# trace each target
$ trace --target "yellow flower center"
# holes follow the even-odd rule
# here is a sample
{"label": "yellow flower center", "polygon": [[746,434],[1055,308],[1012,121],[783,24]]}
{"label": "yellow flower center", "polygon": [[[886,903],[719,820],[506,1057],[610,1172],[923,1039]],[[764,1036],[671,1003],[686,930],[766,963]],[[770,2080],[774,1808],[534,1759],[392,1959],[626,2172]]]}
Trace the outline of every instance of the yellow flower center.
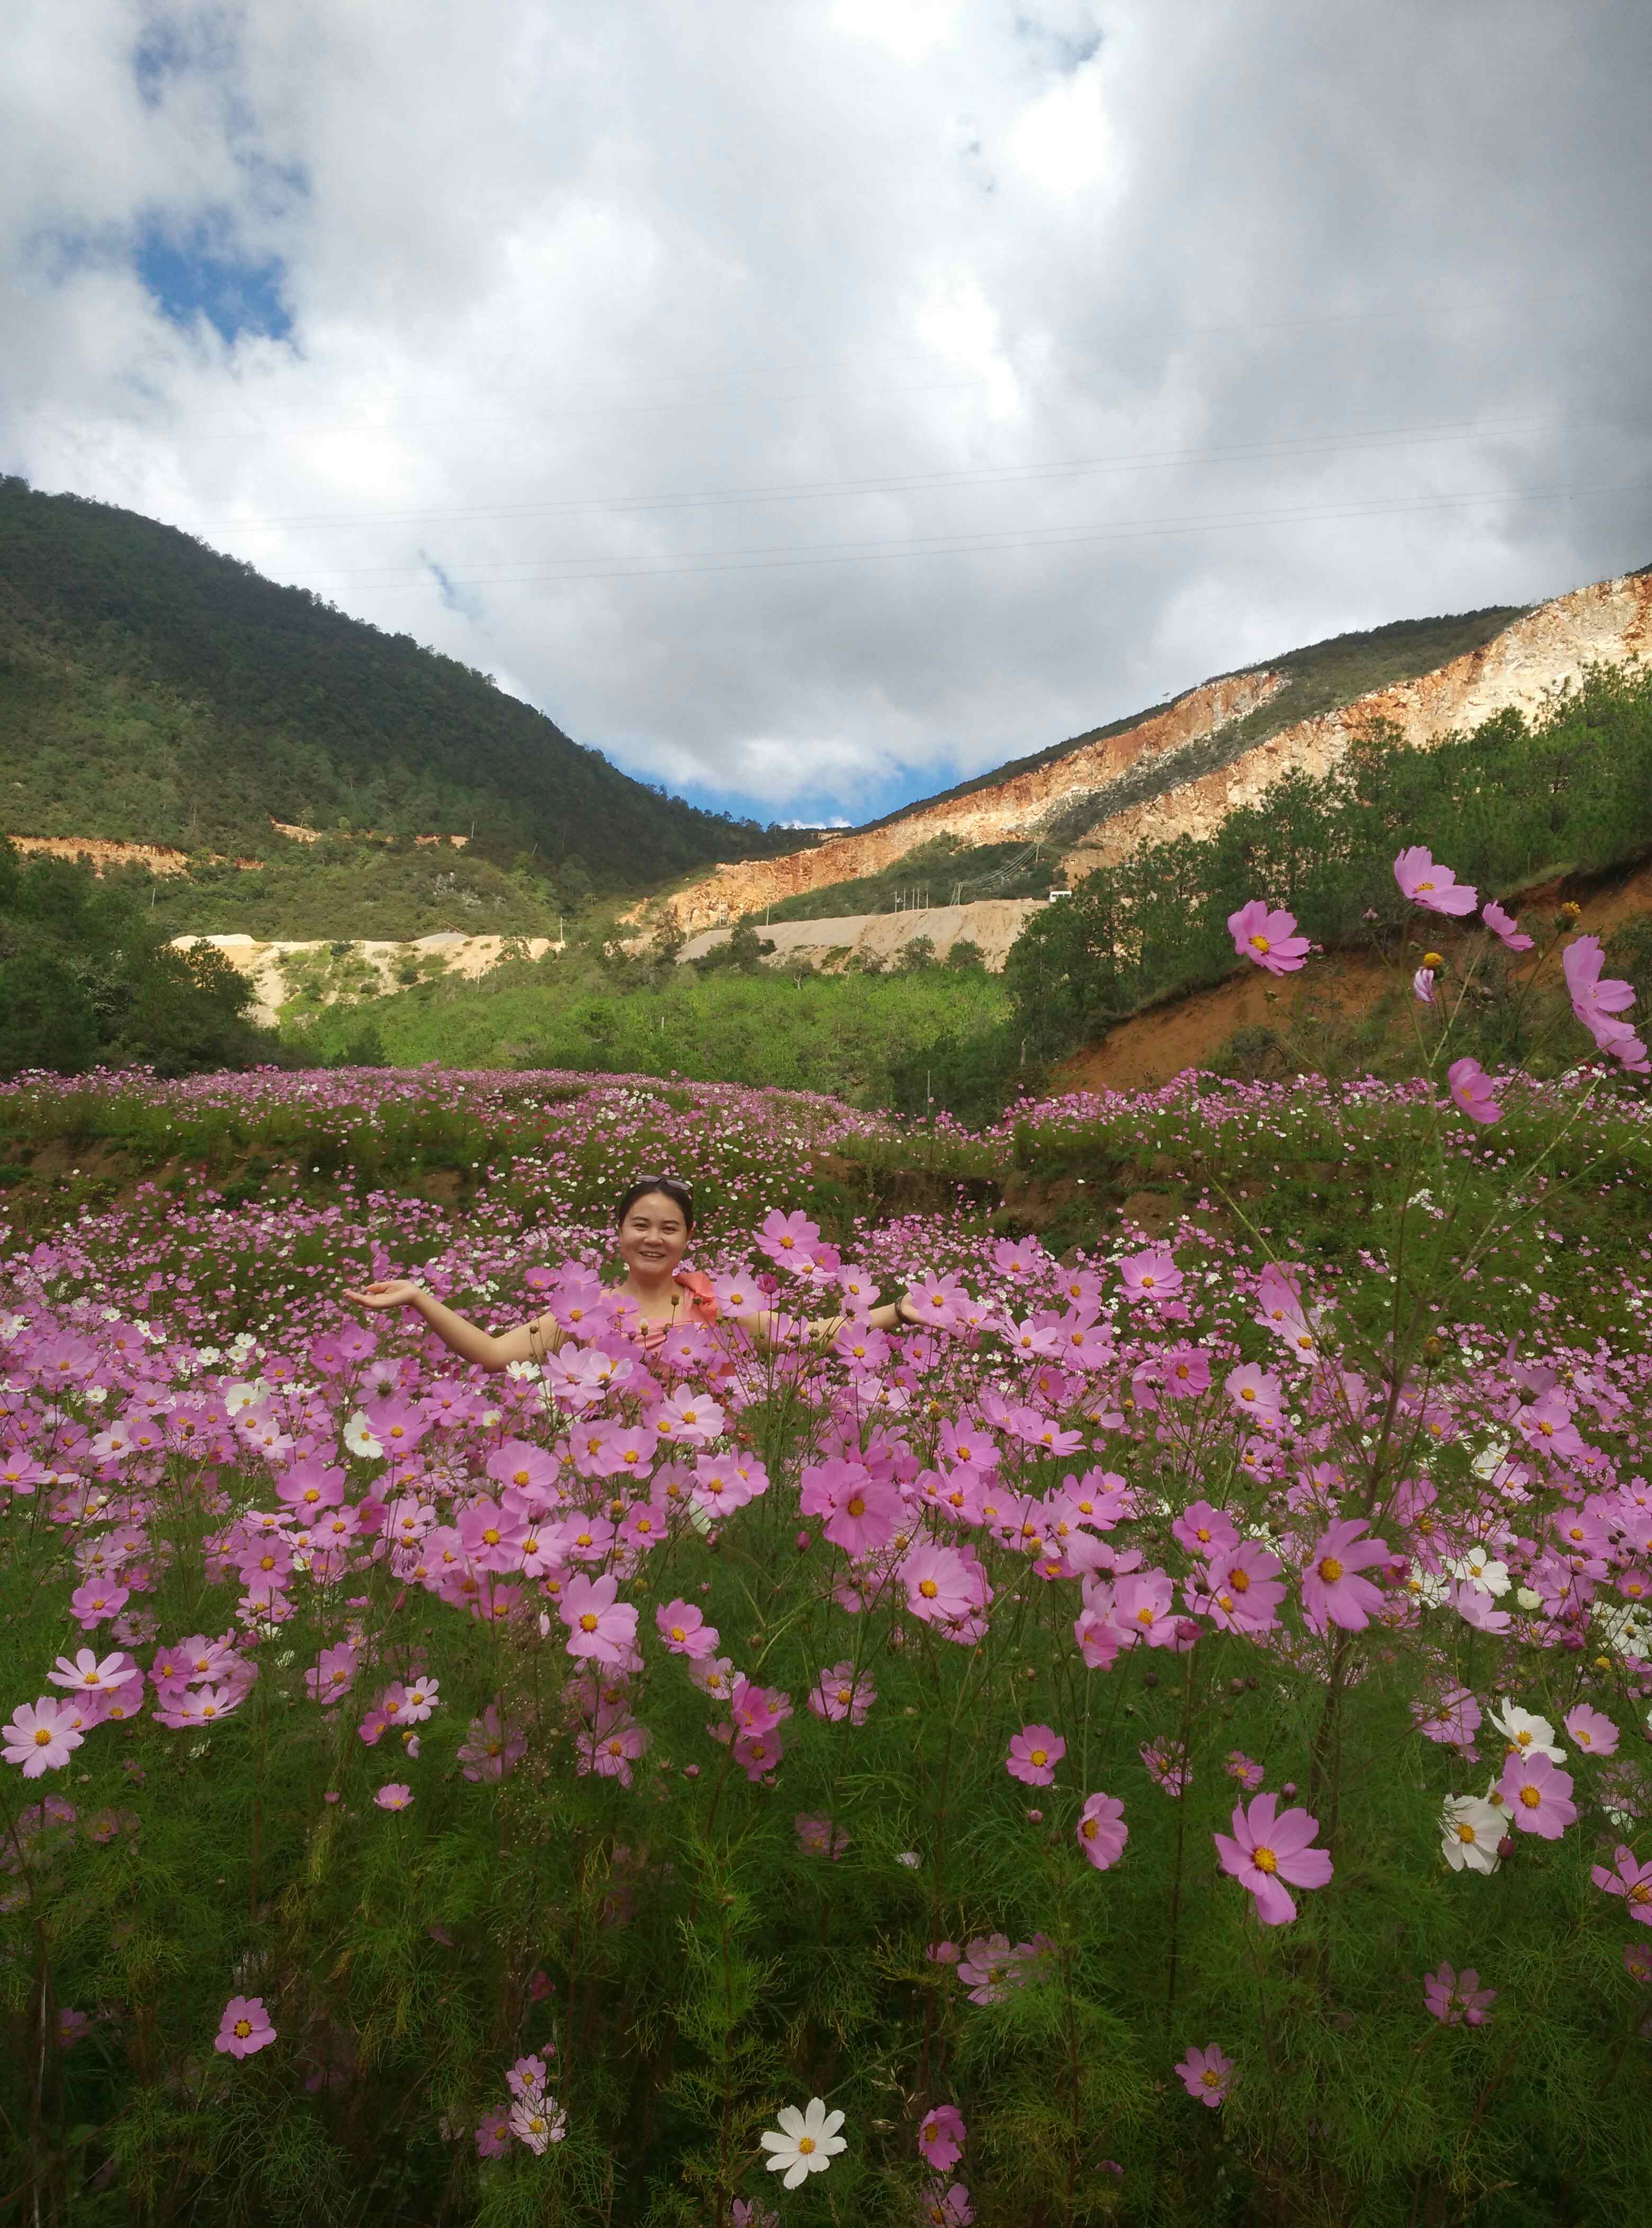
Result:
{"label": "yellow flower center", "polygon": [[1457,1825],[1456,1831],[1459,1841],[1464,1845],[1474,1845],[1477,1838],[1475,1828],[1467,1820],[1460,1820]]}
{"label": "yellow flower center", "polygon": [[491,1546],[499,1544],[500,1533],[496,1528],[490,1527],[484,1529],[483,1536],[484,1544]]}
{"label": "yellow flower center", "polygon": [[1038,1767],[1043,1767],[1047,1761],[1047,1751],[1041,1748],[1033,1749],[1030,1754],[1030,1760]]}
{"label": "yellow flower center", "polygon": [[[816,2148],[815,2141],[810,2136],[805,2135],[798,2139],[797,2148],[801,2154],[811,2154]],[[791,1241],[784,1241],[789,1245]]]}
{"label": "yellow flower center", "polygon": [[1242,1595],[1247,1591],[1251,1582],[1249,1575],[1242,1565],[1235,1568],[1229,1574],[1228,1584],[1233,1591]]}
{"label": "yellow flower center", "polygon": [[925,1599],[934,1599],[938,1597],[938,1589],[936,1582],[931,1578],[925,1578],[919,1581],[919,1591]]}
{"label": "yellow flower center", "polygon": [[848,1513],[857,1519],[865,1514],[865,1501],[863,1497],[857,1495],[852,1497],[847,1505]]}
{"label": "yellow flower center", "polygon": [[1213,2069],[1207,2068],[1201,2075],[1201,2084],[1214,2090],[1222,2085],[1222,2077]]}
{"label": "yellow flower center", "polygon": [[54,1738],[53,1732],[44,1726],[37,1726],[34,1734],[35,1744],[38,1746],[48,1745]]}
{"label": "yellow flower center", "polygon": [[1252,1862],[1256,1869],[1266,1874],[1274,1874],[1277,1869],[1277,1860],[1276,1854],[1270,1847],[1258,1847],[1252,1852]]}
{"label": "yellow flower center", "polygon": [[670,1629],[670,1637],[675,1641],[679,1642],[685,1642],[687,1636],[685,1629],[678,1625],[673,1625]]}
{"label": "yellow flower center", "polygon": [[579,1623],[580,1629],[586,1633],[594,1632],[598,1628],[598,1618],[587,1611],[580,1617]]}
{"label": "yellow flower center", "polygon": [[1252,947],[1260,953],[1266,954],[1271,949],[1270,940],[1264,935],[1258,933],[1252,935],[1249,940]]}
{"label": "yellow flower center", "polygon": [[252,2032],[251,2021],[242,2019],[235,2021],[233,2032],[237,2038],[244,2039],[249,2037]]}
{"label": "yellow flower center", "polygon": [[1326,1584],[1334,1584],[1340,1580],[1344,1573],[1344,1566],[1340,1560],[1333,1557],[1329,1557],[1322,1559],[1319,1565],[1319,1573]]}
{"label": "yellow flower center", "polygon": [[1534,1810],[1540,1805],[1542,1797],[1540,1788],[1527,1784],[1520,1789],[1519,1799],[1522,1806]]}

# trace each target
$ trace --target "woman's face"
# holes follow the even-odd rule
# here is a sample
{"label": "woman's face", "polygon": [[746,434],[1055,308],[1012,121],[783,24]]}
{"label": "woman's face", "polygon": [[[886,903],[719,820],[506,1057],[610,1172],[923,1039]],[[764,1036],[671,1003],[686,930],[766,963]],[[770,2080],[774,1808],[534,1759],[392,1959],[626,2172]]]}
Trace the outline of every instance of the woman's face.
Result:
{"label": "woman's face", "polygon": [[618,1230],[618,1250],[628,1271],[648,1281],[674,1272],[687,1246],[688,1232],[682,1208],[663,1192],[644,1193],[631,1204]]}

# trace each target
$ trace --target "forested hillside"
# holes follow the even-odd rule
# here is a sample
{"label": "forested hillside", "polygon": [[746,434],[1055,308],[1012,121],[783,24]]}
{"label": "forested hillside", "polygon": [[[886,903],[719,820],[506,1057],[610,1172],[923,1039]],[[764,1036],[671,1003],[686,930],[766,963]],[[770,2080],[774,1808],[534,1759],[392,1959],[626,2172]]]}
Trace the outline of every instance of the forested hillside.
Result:
{"label": "forested hillside", "polygon": [[472,850],[503,868],[528,861],[554,880],[565,867],[599,892],[638,889],[723,859],[786,848],[796,836],[701,811],[628,777],[478,671],[348,616],[304,590],[280,586],[183,533],[118,507],[32,490],[20,477],[0,477],[0,826],[17,835],[108,836],[266,860],[304,850],[277,836],[271,821],[396,835],[475,830]]}
{"label": "forested hillside", "polygon": [[1392,870],[1395,854],[1408,844],[1425,843],[1488,896],[1504,896],[1569,875],[1596,875],[1652,853],[1652,672],[1631,666],[1594,670],[1534,727],[1512,710],[1424,751],[1374,731],[1324,778],[1290,774],[1253,806],[1233,811],[1213,837],[1160,842],[1080,880],[1070,902],[1034,916],[1009,956],[1005,979],[1015,1004],[1015,1038],[1041,1058],[1055,1058],[1099,1038],[1112,1023],[1158,999],[1214,982],[1237,964],[1227,916],[1254,896],[1291,907],[1305,933],[1325,945],[1348,945],[1392,928],[1408,916]]}

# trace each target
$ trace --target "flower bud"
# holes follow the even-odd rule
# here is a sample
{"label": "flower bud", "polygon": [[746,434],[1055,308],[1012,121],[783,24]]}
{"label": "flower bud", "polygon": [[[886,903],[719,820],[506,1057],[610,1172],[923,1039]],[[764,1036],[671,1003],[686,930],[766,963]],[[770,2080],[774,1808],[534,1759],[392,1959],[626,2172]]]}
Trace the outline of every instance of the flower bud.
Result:
{"label": "flower bud", "polygon": [[1423,966],[1432,970],[1439,970],[1445,965],[1444,956],[1436,951],[1431,951],[1424,953],[1422,963]]}
{"label": "flower bud", "polygon": [[1497,1846],[1497,1854],[1500,1861],[1508,1861],[1514,1855],[1515,1843],[1512,1836],[1506,1834],[1501,1838]]}

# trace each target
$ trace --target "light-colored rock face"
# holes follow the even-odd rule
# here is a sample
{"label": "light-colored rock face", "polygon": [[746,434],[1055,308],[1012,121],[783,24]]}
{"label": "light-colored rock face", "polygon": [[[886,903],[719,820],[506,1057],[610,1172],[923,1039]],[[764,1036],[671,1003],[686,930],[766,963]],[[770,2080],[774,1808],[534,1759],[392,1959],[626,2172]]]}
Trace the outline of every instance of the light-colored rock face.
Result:
{"label": "light-colored rock face", "polygon": [[[95,837],[57,838],[12,835],[8,838],[18,853],[58,857],[73,861],[84,857],[90,859],[94,873],[99,876],[109,868],[140,864],[157,875],[183,874],[189,870],[189,854],[169,845],[139,843]],[[255,859],[237,858],[232,862],[242,870],[255,870],[264,863]],[[213,864],[232,863],[214,855]]]}
{"label": "light-colored rock face", "polygon": [[802,851],[771,860],[720,865],[711,876],[671,899],[669,909],[686,933],[732,922],[770,902],[883,870],[920,843],[949,835],[970,846],[1033,841],[1050,819],[1104,788],[1143,759],[1205,739],[1266,702],[1284,683],[1276,673],[1249,673],[1202,685],[1124,733],[1081,746],[1058,761],[1019,774],[960,798],[916,808],[886,828],[829,838]]}
{"label": "light-colored rock face", "polygon": [[[387,995],[405,987],[399,972],[406,965],[439,957],[445,964],[439,970],[443,976],[477,979],[508,957],[523,954],[535,961],[561,946],[545,938],[467,937],[454,932],[441,932],[411,941],[362,941],[350,944],[336,956],[332,944],[323,940],[261,942],[244,934],[185,935],[172,938],[172,947],[184,952],[201,945],[216,950],[232,966],[252,979],[255,997],[253,1018],[266,1025],[274,1024],[294,990],[286,964],[323,954],[343,964],[363,996]],[[330,1003],[340,989],[336,970],[330,991],[323,988],[324,1001]]]}
{"label": "light-colored rock face", "polygon": [[[1029,917],[1045,907],[1048,900],[1000,900],[957,906],[939,906],[893,913],[835,917],[807,921],[777,923],[759,930],[759,937],[776,947],[764,963],[776,968],[801,957],[813,966],[836,972],[851,955],[887,963],[898,958],[906,945],[925,937],[932,941],[938,961],[945,959],[955,944],[964,940],[978,945],[988,970],[1001,972],[1008,953]],[[730,940],[732,928],[705,930],[688,939],[678,955],[678,964],[687,964]]]}
{"label": "light-colored rock face", "polygon": [[1416,679],[1361,695],[1339,709],[1285,727],[1226,766],[1109,819],[1066,854],[1062,862],[1074,880],[1102,864],[1117,863],[1143,845],[1186,834],[1198,839],[1212,836],[1232,811],[1255,803],[1288,771],[1324,775],[1345,755],[1353,739],[1377,721],[1389,722],[1408,745],[1424,747],[1513,707],[1529,718],[1540,713],[1556,691],[1578,681],[1590,663],[1622,664],[1652,654],[1652,575],[1639,574],[1598,583],[1536,608],[1476,650]]}
{"label": "light-colored rock face", "polygon": [[[1274,782],[1293,769],[1322,775],[1339,760],[1357,733],[1378,720],[1391,721],[1406,740],[1420,746],[1514,707],[1529,716],[1592,662],[1617,664],[1652,653],[1652,575],[1636,575],[1598,583],[1535,608],[1478,650],[1410,682],[1372,692],[1333,712],[1293,724],[1216,771],[1174,784],[1162,796],[1102,820],[1064,851],[1061,862],[1073,880],[1156,840],[1211,835],[1232,810],[1257,801]],[[1031,841],[1145,760],[1205,739],[1271,699],[1285,682],[1279,674],[1262,671],[1206,683],[1122,733],[1080,747],[1058,760],[950,802],[918,806],[885,828],[831,838],[783,857],[727,865],[669,900],[668,912],[688,934],[735,920],[785,897],[883,870],[918,845],[945,834],[970,845]]]}

